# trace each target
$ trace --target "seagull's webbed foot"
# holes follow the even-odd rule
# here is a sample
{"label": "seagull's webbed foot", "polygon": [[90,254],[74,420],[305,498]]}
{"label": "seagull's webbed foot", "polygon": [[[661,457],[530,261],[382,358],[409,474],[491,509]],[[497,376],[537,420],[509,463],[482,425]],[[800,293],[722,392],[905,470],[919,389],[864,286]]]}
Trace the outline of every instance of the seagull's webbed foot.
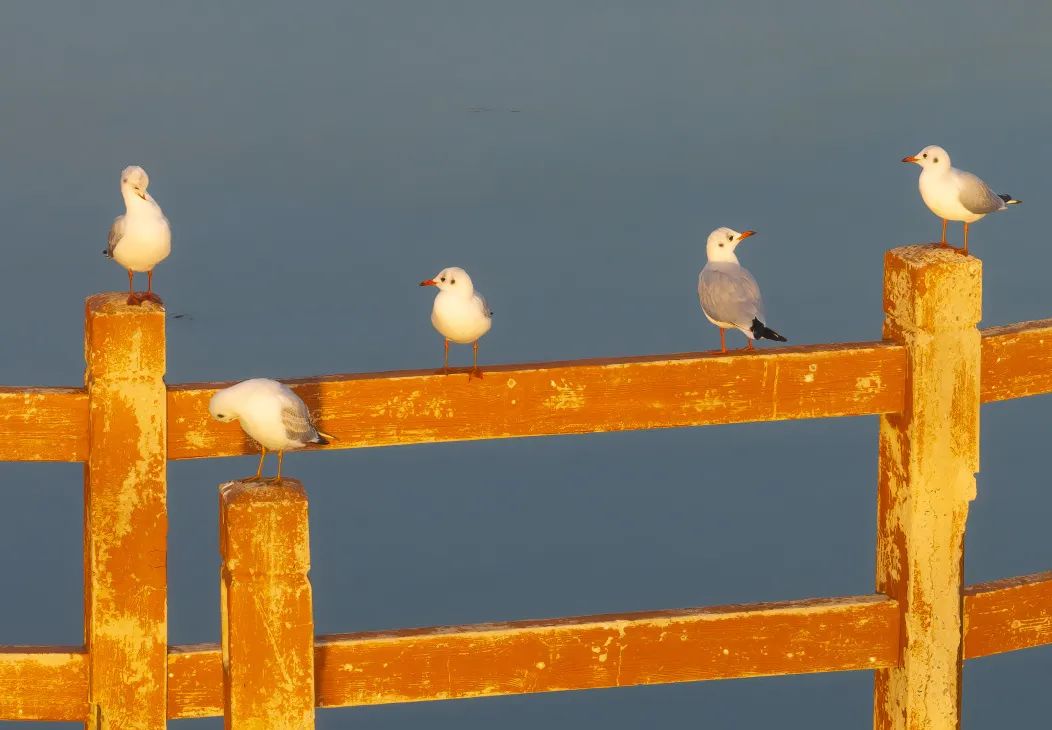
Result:
{"label": "seagull's webbed foot", "polygon": [[476,366],[472,368],[469,372],[469,382],[474,378],[483,379],[483,371]]}
{"label": "seagull's webbed foot", "polygon": [[130,292],[127,301],[127,305],[141,305],[144,300],[144,294],[137,292]]}
{"label": "seagull's webbed foot", "polygon": [[163,300],[156,294],[151,291],[145,293],[141,295],[143,301],[149,301],[159,305],[163,307]]}

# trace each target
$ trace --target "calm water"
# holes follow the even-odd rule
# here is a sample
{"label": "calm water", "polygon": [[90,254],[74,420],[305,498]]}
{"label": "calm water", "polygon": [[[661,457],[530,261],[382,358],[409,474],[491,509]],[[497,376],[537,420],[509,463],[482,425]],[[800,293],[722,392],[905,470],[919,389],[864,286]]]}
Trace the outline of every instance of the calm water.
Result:
{"label": "calm water", "polygon": [[[174,228],[174,252],[156,275],[170,314],[169,382],[424,367],[439,363],[442,344],[428,322],[431,295],[415,285],[447,264],[467,267],[497,314],[480,354],[487,363],[711,349],[719,338],[698,311],[694,287],[708,232],[719,225],[760,230],[739,252],[763,286],[771,325],[798,344],[879,337],[882,251],[938,235],[938,222],[918,200],[915,169],[898,160],[932,142],[1025,205],[975,225],[971,242],[986,268],[985,326],[1052,315],[1047,216],[1052,158],[1052,4],[1035,2],[828,3],[546,2],[318,2],[305,7],[256,0],[190,8],[111,3],[106,11],[9,1],[0,12],[1,216],[7,245],[0,275],[0,383],[73,384],[82,380],[82,299],[124,285],[124,273],[99,253],[120,202],[116,180],[124,164],[143,163]],[[287,466],[311,491],[316,628],[331,632],[869,592],[873,581],[876,420],[869,418],[291,456]],[[844,728],[870,725],[871,676],[849,673],[320,712],[319,728],[578,727]],[[0,643],[78,643],[81,638],[80,466],[2,464],[4,508],[0,513]],[[968,536],[967,579],[977,581],[1051,568],[1047,450],[1052,404],[1042,398],[984,408],[982,468]],[[252,471],[253,457],[171,465],[170,640],[180,644],[218,639],[216,483]],[[964,720],[968,728],[1031,727],[1052,713],[1052,650],[1044,648],[967,664]]]}

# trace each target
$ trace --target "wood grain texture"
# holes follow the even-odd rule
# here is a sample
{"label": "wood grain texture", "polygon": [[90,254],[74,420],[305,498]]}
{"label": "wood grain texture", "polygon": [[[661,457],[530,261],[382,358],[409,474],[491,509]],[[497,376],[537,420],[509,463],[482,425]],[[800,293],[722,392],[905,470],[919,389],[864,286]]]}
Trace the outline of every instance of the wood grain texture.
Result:
{"label": "wood grain texture", "polygon": [[1052,392],[1052,318],[986,329],[982,334],[982,368],[981,395],[983,402],[992,402]]}
{"label": "wood grain texture", "polygon": [[220,525],[220,548],[223,560],[221,591],[221,624],[223,648],[225,727],[241,730],[311,730],[314,726],[314,631],[311,588],[307,575],[310,567],[307,495],[300,482],[285,477],[280,483],[252,480],[225,483],[219,487]]}
{"label": "wood grain texture", "polygon": [[168,657],[168,696],[167,713],[169,718],[196,718],[223,715],[223,685],[224,681],[221,649],[218,644],[204,643],[170,647]]}
{"label": "wood grain texture", "polygon": [[86,458],[88,439],[87,393],[83,388],[0,387],[0,461],[50,461],[71,462],[82,461]]}
{"label": "wood grain texture", "polygon": [[[488,367],[481,382],[460,371],[446,376],[427,371],[332,376],[287,382],[307,402],[322,428],[339,439],[327,449],[676,427],[724,423],[874,414],[901,410],[904,356],[901,346],[882,342],[766,350],[739,354],[689,354]],[[212,393],[230,383],[177,385],[169,391],[169,458],[178,459],[245,454],[258,451],[236,423],[220,424],[210,418],[207,405]]]}
{"label": "wood grain texture", "polygon": [[[888,666],[896,660],[898,604],[882,596],[867,596],[545,620],[322,636],[315,640],[316,702],[322,707],[393,703],[783,674],[868,669]],[[215,676],[221,665],[220,650],[214,644],[210,654],[196,646],[192,662],[172,664],[173,677],[170,684],[172,717],[222,715],[223,691]]]}
{"label": "wood grain texture", "polygon": [[89,658],[89,729],[94,730],[157,730],[165,727],[167,664],[167,554],[166,464],[165,310],[152,304],[127,306],[125,293],[90,296],[86,305],[85,353],[90,447],[84,471],[85,641]]}
{"label": "wood grain texture", "polygon": [[903,613],[901,661],[891,668],[875,671],[874,730],[951,730],[960,726],[961,600],[964,537],[970,500],[975,498],[975,475],[979,467],[979,435],[981,338],[976,327],[981,315],[982,262],[946,249],[929,246],[912,246],[891,250],[885,256],[884,304],[886,315],[883,336],[903,343],[908,353],[904,412],[880,416],[879,442],[876,589],[898,600]]}
{"label": "wood grain texture", "polygon": [[83,721],[87,718],[87,701],[88,671],[86,655],[80,647],[53,647],[7,646],[0,648],[0,720]]}
{"label": "wood grain texture", "polygon": [[1043,645],[1052,644],[1052,571],[970,586],[964,593],[964,657],[968,659]]}

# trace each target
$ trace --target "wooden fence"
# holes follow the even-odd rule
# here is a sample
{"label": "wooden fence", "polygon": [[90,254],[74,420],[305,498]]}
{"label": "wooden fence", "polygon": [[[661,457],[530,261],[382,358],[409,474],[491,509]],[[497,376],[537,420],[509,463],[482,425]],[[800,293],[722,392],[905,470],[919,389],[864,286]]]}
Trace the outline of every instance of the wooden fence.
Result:
{"label": "wooden fence", "polygon": [[876,575],[873,594],[799,601],[352,634],[313,636],[306,495],[294,479],[279,486],[237,482],[221,485],[222,643],[185,646],[167,645],[166,461],[245,454],[256,450],[236,425],[211,421],[206,401],[223,383],[165,386],[164,311],[151,305],[126,307],[123,294],[95,295],[86,301],[86,386],[81,388],[0,388],[0,460],[84,462],[85,645],[0,648],[0,719],[84,721],[91,728],[162,728],[167,719],[225,715],[227,726],[312,728],[315,708],[391,703],[812,672],[871,670],[875,674],[874,727],[880,730],[959,727],[963,660],[1052,643],[1052,572],[962,587],[963,540],[969,503],[975,496],[981,403],[1052,392],[1052,319],[980,331],[981,262],[943,249],[915,245],[886,253],[882,341],[776,349],[732,354],[705,353],[490,367],[483,382],[426,371],[324,377],[290,381],[327,430],[342,437],[327,449],[875,414],[880,419]]}

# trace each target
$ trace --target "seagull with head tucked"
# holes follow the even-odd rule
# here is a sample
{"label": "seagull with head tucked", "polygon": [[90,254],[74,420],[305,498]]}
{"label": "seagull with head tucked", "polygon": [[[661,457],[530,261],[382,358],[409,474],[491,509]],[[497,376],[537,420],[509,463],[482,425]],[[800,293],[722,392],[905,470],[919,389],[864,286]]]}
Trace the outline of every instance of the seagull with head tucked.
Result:
{"label": "seagull with head tucked", "polygon": [[[129,283],[128,304],[141,304],[144,300],[162,304],[161,299],[152,292],[152,269],[169,255],[171,248],[171,234],[168,220],[154,198],[147,192],[149,177],[142,167],[132,165],[122,171],[120,187],[127,211],[114,220],[108,235],[108,246],[102,253],[118,262],[127,270]],[[145,293],[136,293],[133,286],[134,272],[146,272],[148,277],[148,287]]]}
{"label": "seagull with head tucked", "polygon": [[949,155],[942,147],[930,145],[914,155],[904,157],[901,162],[918,164],[922,169],[919,178],[919,189],[923,201],[934,214],[942,219],[942,233],[940,245],[947,248],[947,221],[963,221],[963,254],[968,255],[968,226],[988,214],[1004,210],[1021,202],[1006,194],[997,194],[982,180],[974,174],[952,167]]}
{"label": "seagull with head tucked", "polygon": [[712,232],[708,238],[706,250],[708,262],[700,273],[698,281],[698,294],[701,308],[707,319],[720,329],[721,352],[726,352],[725,329],[739,329],[747,338],[747,349],[753,349],[753,340],[763,338],[783,342],[788,340],[767,326],[763,303],[757,283],[749,271],[740,265],[734,251],[743,240],[754,235],[756,231],[748,230],[739,233],[731,228],[721,227]]}
{"label": "seagull with head tucked", "polygon": [[450,267],[442,270],[432,278],[420,282],[420,286],[434,286],[439,290],[434,301],[431,317],[432,324],[444,338],[444,359],[443,372],[448,373],[448,355],[450,342],[465,344],[471,343],[473,347],[473,368],[470,374],[482,378],[477,361],[480,338],[490,330],[492,323],[492,313],[482,295],[476,291],[470,277],[464,269],[457,267]]}
{"label": "seagull with head tucked", "polygon": [[238,419],[244,432],[261,446],[261,455],[256,475],[257,480],[261,478],[263,463],[268,449],[278,452],[278,468],[274,481],[280,482],[284,451],[298,449],[310,444],[325,445],[336,438],[319,430],[304,402],[286,385],[270,379],[257,378],[244,381],[216,392],[210,400],[209,410],[212,417],[224,424]]}

